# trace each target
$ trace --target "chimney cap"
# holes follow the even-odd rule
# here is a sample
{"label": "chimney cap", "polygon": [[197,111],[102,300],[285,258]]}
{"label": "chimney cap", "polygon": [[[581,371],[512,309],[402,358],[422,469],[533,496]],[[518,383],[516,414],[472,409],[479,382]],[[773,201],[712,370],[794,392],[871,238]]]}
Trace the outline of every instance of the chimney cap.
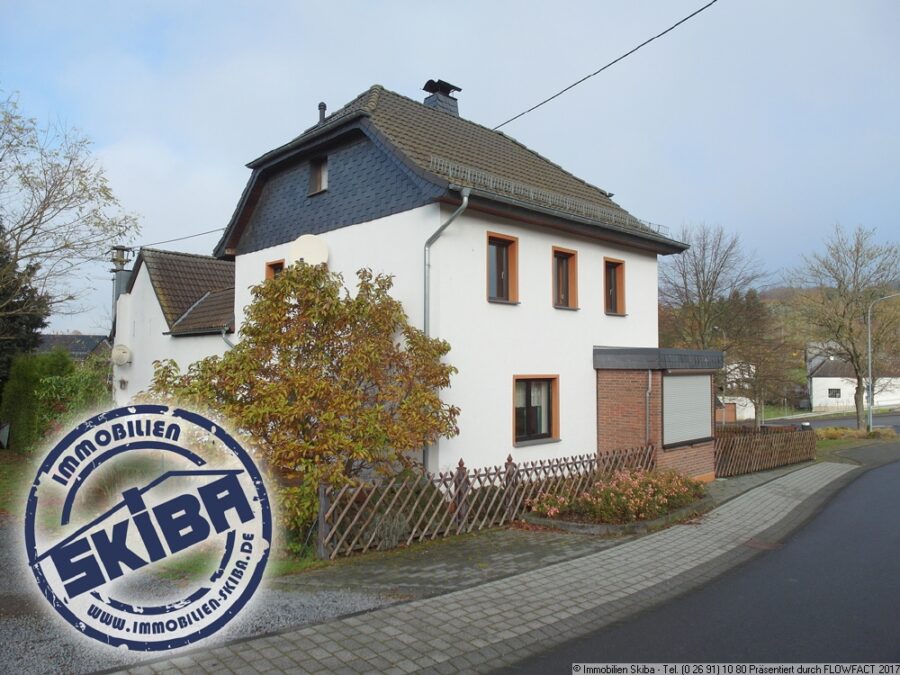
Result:
{"label": "chimney cap", "polygon": [[449,96],[454,92],[458,92],[462,91],[461,88],[439,79],[437,80],[429,79],[424,86],[423,90],[432,94],[441,94]]}

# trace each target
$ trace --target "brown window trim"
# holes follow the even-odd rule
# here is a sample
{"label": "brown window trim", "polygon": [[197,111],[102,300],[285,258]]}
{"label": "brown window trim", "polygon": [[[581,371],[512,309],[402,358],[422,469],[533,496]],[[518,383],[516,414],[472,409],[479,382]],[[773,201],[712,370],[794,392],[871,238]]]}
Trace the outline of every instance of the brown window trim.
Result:
{"label": "brown window trim", "polygon": [[284,269],[284,259],[277,260],[266,262],[265,273],[265,279],[267,280],[272,279],[280,272]]}
{"label": "brown window trim", "polygon": [[310,169],[308,191],[308,196],[312,196],[320,194],[327,191],[328,187],[328,158],[323,156],[310,160]]}
{"label": "brown window trim", "polygon": [[[486,298],[488,302],[500,304],[519,304],[518,283],[518,238],[513,236],[489,231],[486,234]],[[508,298],[491,297],[490,293],[491,273],[490,247],[491,239],[507,243],[509,275],[508,282]]]}
{"label": "brown window trim", "polygon": [[[559,374],[522,374],[513,376],[512,389],[512,440],[514,448],[545,443],[558,442],[561,438],[560,434],[559,403],[560,399],[559,392]],[[518,441],[516,437],[516,383],[520,380],[550,380],[551,411],[551,432],[549,437],[543,438]]]}
{"label": "brown window trim", "polygon": [[[578,258],[576,250],[553,246],[551,253],[551,261],[552,277],[551,282],[553,306],[558,309],[562,309],[575,310],[579,309],[578,298]],[[557,271],[556,267],[558,254],[568,257],[568,288],[569,300],[568,304],[558,304],[557,277]]]}
{"label": "brown window trim", "polygon": [[[604,305],[605,313],[610,316],[626,316],[625,293],[625,261],[620,259],[604,257],[603,274],[604,298]],[[610,309],[607,282],[607,271],[610,264],[616,265],[616,307],[614,311]]]}

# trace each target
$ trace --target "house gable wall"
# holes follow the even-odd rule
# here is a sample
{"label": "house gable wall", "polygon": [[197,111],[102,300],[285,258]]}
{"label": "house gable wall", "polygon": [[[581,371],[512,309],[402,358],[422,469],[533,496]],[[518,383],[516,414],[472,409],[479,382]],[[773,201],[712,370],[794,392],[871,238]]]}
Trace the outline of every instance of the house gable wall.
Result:
{"label": "house gable wall", "polygon": [[[371,221],[418,207],[435,200],[444,191],[415,175],[377,139],[373,140],[360,132],[343,144],[321,153],[309,156],[283,168],[271,169],[272,175],[264,178],[258,198],[237,246],[238,255],[250,253],[293,241],[303,234],[320,234],[355,224]],[[328,186],[323,192],[309,195],[311,160],[327,156]]]}

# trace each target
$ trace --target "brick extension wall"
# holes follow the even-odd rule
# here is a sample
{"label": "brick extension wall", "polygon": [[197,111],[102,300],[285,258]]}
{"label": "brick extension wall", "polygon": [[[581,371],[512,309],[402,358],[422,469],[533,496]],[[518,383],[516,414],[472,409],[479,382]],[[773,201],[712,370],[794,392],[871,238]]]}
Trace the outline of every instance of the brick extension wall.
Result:
{"label": "brick extension wall", "polygon": [[[667,450],[662,449],[662,371],[651,371],[650,382],[651,386],[649,412],[650,421],[648,438],[646,423],[646,397],[648,378],[646,370],[605,370],[597,370],[597,422],[598,452],[604,452],[641,446],[650,443],[657,448],[657,464],[659,468],[672,469],[702,480],[712,480],[714,476],[714,441],[709,441]],[[711,391],[710,406],[714,402]]]}

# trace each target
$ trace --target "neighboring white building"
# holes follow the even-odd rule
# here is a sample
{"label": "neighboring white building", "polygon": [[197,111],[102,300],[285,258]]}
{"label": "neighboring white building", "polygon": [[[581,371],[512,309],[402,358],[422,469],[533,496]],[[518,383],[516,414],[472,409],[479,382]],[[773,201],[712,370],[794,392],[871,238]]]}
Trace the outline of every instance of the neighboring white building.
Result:
{"label": "neighboring white building", "polygon": [[153,374],[153,361],[173,358],[183,370],[190,364],[209,355],[221,354],[228,348],[223,335],[233,332],[234,264],[211,257],[145,248],[137,255],[127,287],[117,300],[113,358],[113,390],[116,403],[122,406],[150,385]]}
{"label": "neighboring white building", "polygon": [[[449,469],[462,457],[470,467],[503,463],[510,453],[516,461],[573,455],[653,443],[668,449],[664,465],[678,467],[677,457],[690,455],[689,473],[712,477],[712,370],[722,365],[720,353],[657,350],[657,256],[681,252],[686,247],[624,211],[606,192],[581,180],[507,136],[459,117],[451,84],[429,81],[424,105],[376,85],[298,137],[249,164],[252,175],[214,256],[233,262],[235,326],[240,327],[252,287],[298,259],[322,261],[352,285],[357,270],[364,267],[394,275],[393,296],[402,301],[411,323],[451,343],[448,359],[458,370],[444,399],[460,407],[460,435],[432,446],[424,462],[429,469]],[[171,351],[190,341],[194,355],[222,352],[222,336],[178,337],[170,319],[168,336],[146,349],[146,354]],[[663,431],[664,405],[690,407],[684,396],[694,397],[698,414],[680,428],[671,414]],[[134,279],[130,309],[160,299],[141,287]],[[138,371],[139,341],[135,332],[130,394],[147,374]],[[688,393],[666,405],[661,392],[665,382]],[[119,326],[132,319],[120,303]],[[425,272],[425,248],[430,240],[430,273]],[[622,396],[610,395],[609,386],[622,387]],[[655,390],[647,391],[653,369]]]}
{"label": "neighboring white building", "polygon": [[[809,394],[812,411],[845,410],[855,410],[856,378],[852,367],[847,363],[835,357],[824,357],[814,361],[809,373]],[[874,407],[883,407],[900,406],[900,364],[896,360],[877,360],[874,369],[875,379],[874,396]]]}

